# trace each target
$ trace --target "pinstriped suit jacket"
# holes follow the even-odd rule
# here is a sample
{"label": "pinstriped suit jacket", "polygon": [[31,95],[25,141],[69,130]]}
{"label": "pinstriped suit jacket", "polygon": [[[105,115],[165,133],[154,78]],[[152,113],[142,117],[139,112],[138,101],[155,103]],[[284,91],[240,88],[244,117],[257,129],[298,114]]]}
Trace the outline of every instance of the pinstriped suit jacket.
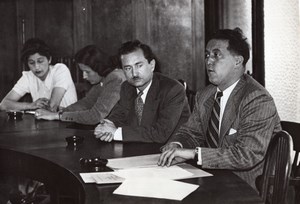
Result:
{"label": "pinstriped suit jacket", "polygon": [[[264,87],[263,87],[251,77],[247,75],[243,75],[231,94],[225,108],[221,126],[219,144],[218,148],[209,148],[205,147],[206,133],[214,100],[214,95],[216,91],[216,86],[210,85],[197,94],[195,107],[192,114],[189,119],[178,131],[170,141],[176,141],[181,143],[184,148],[193,148],[201,146],[202,162],[202,167],[210,169],[227,169],[231,170],[247,182],[255,189],[255,178],[262,173],[263,167],[263,161],[269,142],[276,132],[281,131],[280,120],[273,99]],[[236,130],[236,133],[230,135],[231,129]]]}

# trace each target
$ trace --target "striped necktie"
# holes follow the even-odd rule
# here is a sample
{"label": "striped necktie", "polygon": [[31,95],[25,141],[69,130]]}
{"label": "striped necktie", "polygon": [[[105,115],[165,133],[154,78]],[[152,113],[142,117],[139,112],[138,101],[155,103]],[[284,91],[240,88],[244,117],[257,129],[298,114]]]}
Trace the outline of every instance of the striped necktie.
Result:
{"label": "striped necktie", "polygon": [[220,91],[218,91],[215,99],[214,104],[212,111],[211,116],[208,127],[207,136],[207,142],[208,146],[214,148],[218,147],[219,141],[219,131],[220,113],[220,100],[223,95],[224,94]]}
{"label": "striped necktie", "polygon": [[139,93],[136,99],[135,100],[135,112],[138,120],[138,124],[140,125],[142,117],[143,109],[143,105],[144,105],[143,101],[141,97],[143,93],[142,91],[140,92]]}

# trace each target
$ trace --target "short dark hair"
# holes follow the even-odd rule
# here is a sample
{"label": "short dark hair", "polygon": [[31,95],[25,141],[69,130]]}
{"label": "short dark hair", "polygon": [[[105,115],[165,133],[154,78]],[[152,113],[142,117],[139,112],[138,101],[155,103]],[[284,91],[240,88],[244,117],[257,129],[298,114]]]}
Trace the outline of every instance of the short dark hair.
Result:
{"label": "short dark hair", "polygon": [[160,72],[160,65],[156,57],[152,51],[152,49],[147,45],[142,43],[138,40],[134,40],[132,41],[128,41],[122,44],[118,51],[119,61],[120,59],[120,64],[122,64],[121,61],[121,55],[123,55],[131,53],[139,49],[141,49],[144,55],[148,62],[149,63],[154,59],[156,63],[155,64],[155,72]]}
{"label": "short dark hair", "polygon": [[49,46],[42,40],[38,38],[31,38],[26,41],[21,51],[21,58],[22,64],[23,62],[28,69],[28,65],[27,63],[29,56],[34,54],[37,53],[41,55],[46,57],[49,61],[51,57],[51,51]]}
{"label": "short dark hair", "polygon": [[109,66],[108,62],[108,56],[105,52],[98,48],[94,45],[88,45],[78,51],[75,55],[75,61],[76,63],[80,63],[88,66],[93,70],[99,74],[99,75],[104,77],[108,75],[115,67],[113,67]]}
{"label": "short dark hair", "polygon": [[250,46],[247,41],[247,39],[240,28],[236,27],[236,28],[232,30],[230,29],[223,29],[219,30],[212,35],[211,39],[228,40],[228,48],[227,48],[229,51],[239,55],[243,56],[244,60],[243,62],[243,66],[245,66],[249,59]]}

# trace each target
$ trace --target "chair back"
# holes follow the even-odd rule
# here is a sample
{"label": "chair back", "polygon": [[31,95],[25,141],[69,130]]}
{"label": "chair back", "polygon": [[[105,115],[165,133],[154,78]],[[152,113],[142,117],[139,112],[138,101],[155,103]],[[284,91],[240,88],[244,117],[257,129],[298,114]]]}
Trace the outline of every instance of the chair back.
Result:
{"label": "chair back", "polygon": [[293,148],[295,152],[295,156],[292,165],[292,169],[290,181],[290,185],[294,186],[295,195],[294,198],[294,203],[298,203],[300,199],[300,162],[298,162],[300,149],[300,123],[293,122],[287,121],[281,121],[281,125],[283,130],[287,131],[291,136],[293,140]]}
{"label": "chair back", "polygon": [[300,176],[300,164],[298,161],[300,149],[300,123],[293,122],[287,121],[281,121],[281,125],[283,130],[287,131],[291,136],[293,140],[295,155],[292,166],[292,175],[295,176]]}
{"label": "chair back", "polygon": [[284,204],[286,199],[289,183],[289,179],[291,172],[291,167],[292,165],[290,156],[291,154],[292,143],[292,139],[290,135],[285,131],[280,131],[273,137],[268,147],[267,152],[265,158],[264,168],[261,182],[260,195],[265,203],[278,204]]}
{"label": "chair back", "polygon": [[195,103],[196,92],[190,89],[189,88],[187,84],[187,82],[182,79],[178,79],[178,80],[185,88],[187,98],[189,105],[191,111],[193,111],[193,110]]}

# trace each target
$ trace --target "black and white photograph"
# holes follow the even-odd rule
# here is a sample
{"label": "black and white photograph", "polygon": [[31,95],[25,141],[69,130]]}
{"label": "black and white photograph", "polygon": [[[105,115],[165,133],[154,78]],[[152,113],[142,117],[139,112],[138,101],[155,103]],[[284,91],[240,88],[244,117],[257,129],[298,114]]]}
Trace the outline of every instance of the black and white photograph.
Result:
{"label": "black and white photograph", "polygon": [[0,204],[165,204],[177,203],[188,204],[231,204],[235,203],[252,204],[298,204],[300,198],[300,0],[40,0],[0,0],[0,126]]}

